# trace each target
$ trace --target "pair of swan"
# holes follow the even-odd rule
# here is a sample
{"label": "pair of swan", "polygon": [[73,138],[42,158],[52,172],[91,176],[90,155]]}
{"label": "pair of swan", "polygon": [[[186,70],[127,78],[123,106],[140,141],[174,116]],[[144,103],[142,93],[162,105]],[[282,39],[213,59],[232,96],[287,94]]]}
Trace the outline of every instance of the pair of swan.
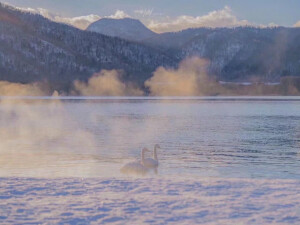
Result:
{"label": "pair of swan", "polygon": [[141,161],[137,161],[128,163],[121,168],[121,172],[125,174],[145,175],[149,170],[150,169],[155,169],[156,174],[157,172],[157,168],[159,164],[158,162],[157,151],[160,147],[157,143],[154,147],[153,156],[153,158],[145,158],[145,153],[151,151],[146,148],[143,148],[141,152]]}

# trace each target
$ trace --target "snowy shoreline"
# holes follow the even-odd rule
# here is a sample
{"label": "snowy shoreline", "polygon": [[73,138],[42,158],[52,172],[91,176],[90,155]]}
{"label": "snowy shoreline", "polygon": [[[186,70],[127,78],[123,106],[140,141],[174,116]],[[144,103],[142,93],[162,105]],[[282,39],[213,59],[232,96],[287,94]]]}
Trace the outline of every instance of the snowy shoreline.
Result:
{"label": "snowy shoreline", "polygon": [[289,224],[300,224],[300,180],[221,179],[217,178],[179,179],[148,178],[140,179],[117,178],[113,179],[95,178],[82,179],[78,178],[44,179],[26,178],[0,178],[0,224],[102,224],[106,223],[115,224],[175,224]]}

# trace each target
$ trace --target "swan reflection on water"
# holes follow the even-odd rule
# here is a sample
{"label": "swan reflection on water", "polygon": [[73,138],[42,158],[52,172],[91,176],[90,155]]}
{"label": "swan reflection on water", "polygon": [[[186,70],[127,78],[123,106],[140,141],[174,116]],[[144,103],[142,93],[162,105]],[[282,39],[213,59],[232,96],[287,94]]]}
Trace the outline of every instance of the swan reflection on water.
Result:
{"label": "swan reflection on water", "polygon": [[160,149],[160,147],[157,143],[154,147],[153,156],[153,158],[146,158],[145,160],[145,153],[151,151],[146,148],[143,148],[141,152],[141,159],[140,161],[136,161],[125,164],[121,169],[121,173],[128,175],[134,175],[143,176],[145,175],[153,169],[156,175],[158,172],[158,166],[159,166],[157,154],[157,149]]}

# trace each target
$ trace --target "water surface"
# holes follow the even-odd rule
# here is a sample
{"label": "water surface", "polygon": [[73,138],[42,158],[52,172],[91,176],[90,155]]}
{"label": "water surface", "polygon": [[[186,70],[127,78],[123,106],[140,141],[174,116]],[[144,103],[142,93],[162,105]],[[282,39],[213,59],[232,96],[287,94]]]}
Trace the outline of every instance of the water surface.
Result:
{"label": "water surface", "polygon": [[272,97],[251,97],[237,98],[233,97],[191,98],[83,98],[70,97],[61,99],[28,97],[26,98],[2,98],[0,105],[0,149],[0,176],[5,177],[118,177],[123,176],[119,170],[124,164],[140,157],[140,150],[144,147],[151,149],[157,142],[163,148],[158,152],[160,163],[158,177],[180,176],[192,177],[241,178],[300,179],[300,98]]}

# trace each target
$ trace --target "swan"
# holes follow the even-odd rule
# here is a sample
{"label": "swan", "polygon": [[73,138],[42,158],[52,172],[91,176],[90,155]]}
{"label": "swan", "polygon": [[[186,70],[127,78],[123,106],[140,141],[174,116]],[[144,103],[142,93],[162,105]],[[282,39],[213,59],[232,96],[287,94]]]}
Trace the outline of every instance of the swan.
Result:
{"label": "swan", "polygon": [[157,153],[157,149],[160,149],[160,147],[157,143],[154,147],[153,156],[153,158],[148,158],[144,159],[144,166],[148,168],[157,168],[159,164],[158,161]]}
{"label": "swan", "polygon": [[148,170],[144,165],[145,157],[145,153],[151,151],[146,148],[143,148],[141,152],[141,161],[136,161],[125,164],[121,169],[121,173],[126,174],[141,175],[145,175],[148,171]]}

